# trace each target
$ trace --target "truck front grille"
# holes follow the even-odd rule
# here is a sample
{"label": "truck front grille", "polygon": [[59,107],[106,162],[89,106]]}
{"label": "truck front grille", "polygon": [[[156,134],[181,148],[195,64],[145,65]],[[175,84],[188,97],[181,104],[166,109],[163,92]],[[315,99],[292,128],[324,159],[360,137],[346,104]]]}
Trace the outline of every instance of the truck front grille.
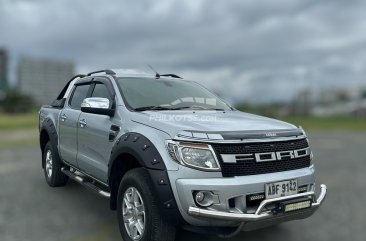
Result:
{"label": "truck front grille", "polygon": [[[262,174],[286,171],[310,167],[311,159],[310,155],[297,158],[284,158],[281,160],[257,162],[254,157],[255,153],[263,153],[285,151],[292,151],[302,149],[309,147],[308,142],[305,138],[300,140],[282,141],[274,142],[254,143],[232,144],[212,144],[212,146],[215,151],[221,166],[222,175],[225,177],[242,176]],[[222,161],[221,154],[232,154],[236,155],[236,163],[227,163]]]}

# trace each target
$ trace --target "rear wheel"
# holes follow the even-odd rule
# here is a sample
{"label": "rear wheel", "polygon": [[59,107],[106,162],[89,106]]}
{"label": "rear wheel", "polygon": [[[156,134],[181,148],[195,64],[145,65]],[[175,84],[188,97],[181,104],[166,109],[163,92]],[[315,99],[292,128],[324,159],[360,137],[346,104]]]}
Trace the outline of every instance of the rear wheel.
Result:
{"label": "rear wheel", "polygon": [[118,192],[117,202],[117,216],[122,237],[124,241],[171,241],[175,240],[175,227],[164,221],[158,208],[156,198],[152,194],[152,186],[147,173],[145,169],[139,168],[131,170],[125,174],[121,181]]}
{"label": "rear wheel", "polygon": [[52,187],[65,186],[68,180],[68,178],[65,174],[61,172],[62,164],[62,163],[60,159],[57,154],[57,150],[56,148],[52,146],[51,142],[48,142],[45,147],[43,155],[44,171],[45,178],[48,185]]}

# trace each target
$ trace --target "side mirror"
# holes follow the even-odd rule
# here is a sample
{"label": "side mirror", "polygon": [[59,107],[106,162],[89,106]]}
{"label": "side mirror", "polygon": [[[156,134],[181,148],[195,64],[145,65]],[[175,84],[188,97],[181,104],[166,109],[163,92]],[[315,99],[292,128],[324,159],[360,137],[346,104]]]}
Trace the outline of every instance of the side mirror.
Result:
{"label": "side mirror", "polygon": [[87,113],[98,114],[102,115],[113,116],[115,111],[114,109],[110,107],[110,102],[107,98],[91,97],[93,98],[88,98],[84,99],[81,105],[81,111]]}

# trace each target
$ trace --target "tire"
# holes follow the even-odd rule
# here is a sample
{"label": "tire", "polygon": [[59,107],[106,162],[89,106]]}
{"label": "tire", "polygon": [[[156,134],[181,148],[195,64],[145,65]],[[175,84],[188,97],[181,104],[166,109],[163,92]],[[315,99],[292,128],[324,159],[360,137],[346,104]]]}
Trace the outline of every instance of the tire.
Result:
{"label": "tire", "polygon": [[46,144],[43,155],[43,158],[44,168],[43,168],[46,181],[49,186],[53,187],[57,187],[64,186],[67,184],[68,178],[65,174],[61,172],[62,164],[62,163],[57,153],[57,148],[53,146],[52,145],[50,141]]}
{"label": "tire", "polygon": [[[153,194],[152,189],[153,188],[147,172],[141,168],[136,168],[127,172],[122,179],[119,187],[117,199],[117,216],[121,235],[124,241],[175,241],[175,227],[164,221],[159,210],[156,198]],[[131,201],[133,196],[135,202]]]}

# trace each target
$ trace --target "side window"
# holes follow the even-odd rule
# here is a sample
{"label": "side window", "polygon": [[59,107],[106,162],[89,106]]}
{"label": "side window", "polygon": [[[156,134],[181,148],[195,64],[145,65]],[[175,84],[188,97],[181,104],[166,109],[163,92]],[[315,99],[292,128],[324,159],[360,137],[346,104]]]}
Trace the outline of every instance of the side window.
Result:
{"label": "side window", "polygon": [[95,85],[93,92],[91,97],[100,97],[109,99],[111,102],[111,97],[108,91],[106,86],[103,84],[99,84],[99,83]]}
{"label": "side window", "polygon": [[76,88],[75,88],[71,98],[69,102],[70,106],[75,109],[81,109],[81,105],[82,101],[86,98],[90,85],[78,85],[80,86],[76,86]]}

